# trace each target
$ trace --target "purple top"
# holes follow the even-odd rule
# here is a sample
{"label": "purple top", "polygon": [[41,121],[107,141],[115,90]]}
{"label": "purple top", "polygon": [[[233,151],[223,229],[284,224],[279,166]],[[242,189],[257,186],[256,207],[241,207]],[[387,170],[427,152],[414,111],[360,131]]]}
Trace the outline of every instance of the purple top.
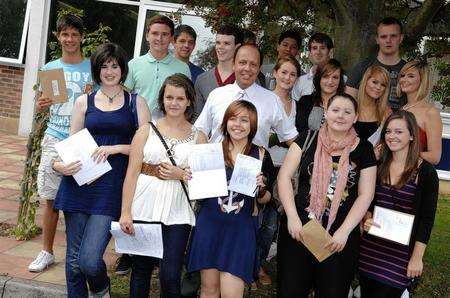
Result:
{"label": "purple top", "polygon": [[[365,233],[364,232],[360,246],[360,250],[359,269],[360,273],[376,280],[394,287],[403,289],[408,287],[410,280],[407,276],[407,268],[410,258],[410,253],[409,246],[397,243]],[[414,174],[406,184],[401,189],[396,189],[389,185],[384,185],[377,182],[375,197],[373,201],[374,205],[414,215],[413,208],[414,199],[417,187],[416,180],[416,174]]]}

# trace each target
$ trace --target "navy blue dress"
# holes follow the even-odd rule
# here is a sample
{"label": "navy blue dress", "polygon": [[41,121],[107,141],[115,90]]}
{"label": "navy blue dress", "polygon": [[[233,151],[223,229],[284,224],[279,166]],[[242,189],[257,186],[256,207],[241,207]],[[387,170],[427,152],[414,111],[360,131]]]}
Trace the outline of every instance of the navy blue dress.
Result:
{"label": "navy blue dress", "polygon": [[[108,156],[108,161],[111,165],[112,169],[89,185],[78,186],[78,185],[72,176],[64,176],[61,182],[55,201],[55,209],[71,212],[78,212],[88,214],[111,216],[116,219],[120,218],[122,189],[128,163],[128,156],[120,153]],[[135,131],[133,113],[130,104],[130,97],[129,93],[124,91],[124,105],[119,109],[112,111],[102,111],[95,106],[94,99],[96,92],[89,94],[87,101],[87,108],[85,116],[85,126],[93,137],[98,146],[107,145],[130,144]]]}
{"label": "navy blue dress", "polygon": [[[221,203],[225,205],[228,200],[228,196],[217,198],[210,198],[200,201],[201,207],[199,214],[196,220],[196,225],[193,230],[188,259],[188,271],[196,271],[204,269],[217,269],[220,271],[230,273],[243,279],[246,283],[250,283],[253,279],[256,259],[256,244],[257,222],[252,215],[254,204],[254,198],[241,194],[233,192],[233,202],[238,202],[242,205],[240,211],[236,214],[236,210],[226,213],[221,207]],[[253,146],[249,155],[259,159],[259,150],[257,146]],[[226,168],[226,174],[228,182],[231,179],[233,168]]]}

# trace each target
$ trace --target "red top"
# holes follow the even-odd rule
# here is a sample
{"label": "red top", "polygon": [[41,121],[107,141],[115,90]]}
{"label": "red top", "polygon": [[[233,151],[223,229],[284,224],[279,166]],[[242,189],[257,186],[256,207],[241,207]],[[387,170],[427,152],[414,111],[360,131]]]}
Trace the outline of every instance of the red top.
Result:
{"label": "red top", "polygon": [[424,152],[427,151],[427,136],[425,130],[419,127],[419,150],[420,152]]}
{"label": "red top", "polygon": [[221,87],[225,85],[231,84],[235,82],[235,76],[234,72],[227,78],[223,81],[222,80],[219,73],[217,66],[214,71],[215,76],[218,87]]}

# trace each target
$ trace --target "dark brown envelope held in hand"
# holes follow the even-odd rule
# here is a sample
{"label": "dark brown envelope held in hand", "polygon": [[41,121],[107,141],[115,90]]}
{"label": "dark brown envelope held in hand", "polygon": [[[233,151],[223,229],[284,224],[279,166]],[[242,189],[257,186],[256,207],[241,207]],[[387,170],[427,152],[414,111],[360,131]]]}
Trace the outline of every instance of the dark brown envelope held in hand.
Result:
{"label": "dark brown envelope held in hand", "polygon": [[326,230],[322,226],[317,220],[313,219],[303,226],[303,238],[302,242],[309,251],[316,257],[319,262],[321,262],[327,258],[332,254],[328,249],[324,247],[332,238]]}
{"label": "dark brown envelope held in hand", "polygon": [[60,69],[56,69],[44,71],[39,71],[38,75],[42,89],[42,95],[49,98],[53,100],[53,103],[64,103],[68,101],[68,97],[65,79],[64,73],[62,68],[58,68]]}

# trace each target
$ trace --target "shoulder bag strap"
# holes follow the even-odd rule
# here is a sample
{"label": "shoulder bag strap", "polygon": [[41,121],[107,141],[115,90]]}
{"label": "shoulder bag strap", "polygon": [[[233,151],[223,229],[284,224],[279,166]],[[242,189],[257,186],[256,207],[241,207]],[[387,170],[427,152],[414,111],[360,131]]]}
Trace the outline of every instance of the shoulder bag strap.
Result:
{"label": "shoulder bag strap", "polygon": [[[303,145],[301,149],[300,159],[301,158],[302,158],[304,152],[306,152],[309,148],[314,140],[314,139],[318,132],[318,130],[313,130],[309,129]],[[301,161],[300,161],[297,171],[299,171]],[[312,132],[312,137],[311,135]]]}
{"label": "shoulder bag strap", "polygon": [[[157,128],[155,124],[154,124],[150,121],[149,123],[159,138],[164,147],[165,147],[167,156],[168,156],[171,162],[174,166],[178,166],[173,158],[171,151],[168,146],[164,139]],[[191,202],[190,202],[188,193],[186,187],[185,183],[181,180],[179,180],[186,196],[189,204],[192,209],[192,207]]]}

